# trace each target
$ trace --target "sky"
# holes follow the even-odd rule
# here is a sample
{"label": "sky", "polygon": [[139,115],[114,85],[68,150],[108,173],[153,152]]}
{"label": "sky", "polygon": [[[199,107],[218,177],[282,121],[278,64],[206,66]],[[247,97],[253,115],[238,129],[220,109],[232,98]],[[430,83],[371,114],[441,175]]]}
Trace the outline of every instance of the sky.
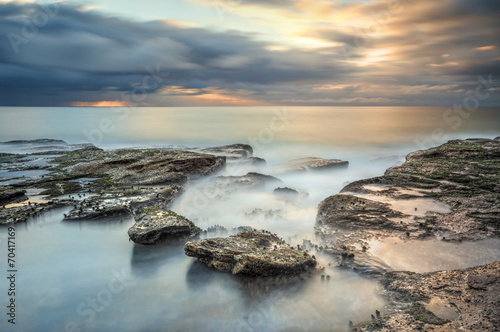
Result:
{"label": "sky", "polygon": [[252,106],[279,105],[302,106],[451,106],[461,104],[500,105],[500,0],[190,0],[148,0],[134,1],[104,0],[82,1],[0,1],[0,106]]}

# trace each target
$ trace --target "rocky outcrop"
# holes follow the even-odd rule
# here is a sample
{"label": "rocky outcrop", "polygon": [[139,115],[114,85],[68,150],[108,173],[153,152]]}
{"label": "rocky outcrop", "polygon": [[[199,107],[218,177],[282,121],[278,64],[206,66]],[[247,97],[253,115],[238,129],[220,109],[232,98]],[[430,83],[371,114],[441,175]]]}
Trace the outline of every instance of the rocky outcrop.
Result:
{"label": "rocky outcrop", "polygon": [[110,206],[84,206],[80,204],[77,208],[73,209],[70,213],[64,216],[64,221],[93,221],[108,220],[125,219],[131,217],[132,213],[131,209],[127,206],[114,205]]}
{"label": "rocky outcrop", "polygon": [[305,252],[292,248],[274,234],[262,231],[247,231],[225,238],[215,238],[203,240],[199,242],[187,242],[184,248],[187,256],[194,257],[200,261],[217,270],[224,271],[229,271],[235,274],[241,274],[253,276],[263,276],[261,277],[284,275],[298,275],[312,270],[316,265],[316,259]]}
{"label": "rocky outcrop", "polygon": [[336,195],[327,198],[320,203],[317,218],[319,222],[333,227],[347,229],[353,229],[380,228],[397,227],[397,224],[392,222],[388,218],[397,218],[403,216],[402,212],[395,211],[391,209],[389,204],[379,202],[351,195]]}
{"label": "rocky outcrop", "polygon": [[[168,209],[176,198],[180,196],[183,192],[183,187],[172,185],[158,191],[154,191],[150,193],[142,191],[139,191],[140,197],[131,201],[130,206],[135,214],[140,214],[143,209],[149,206],[154,206],[166,209]],[[130,193],[135,195],[135,192]]]}
{"label": "rocky outcrop", "polygon": [[58,158],[56,162],[60,164],[63,172],[71,174],[84,174],[88,176],[97,176],[108,175],[110,184],[127,185],[182,184],[189,178],[211,174],[225,167],[225,157],[221,157],[193,152],[176,150],[172,151],[154,150],[127,150],[105,151],[93,149],[92,150],[82,149]]}
{"label": "rocky outcrop", "polygon": [[8,208],[4,208],[0,207],[0,224],[8,225],[22,222],[26,222],[30,218],[40,215],[40,214],[50,210],[70,205],[76,202],[73,200],[68,200],[65,199],[61,200],[52,200],[45,203],[35,203],[17,206]]}
{"label": "rocky outcrop", "polygon": [[274,169],[277,173],[285,173],[307,171],[332,170],[335,169],[340,169],[347,168],[350,162],[336,159],[326,159],[315,157],[308,157],[292,160],[287,162],[276,166]]}
{"label": "rocky outcrop", "polygon": [[230,145],[226,145],[222,146],[205,148],[199,149],[200,152],[205,153],[213,154],[219,156],[224,156],[228,159],[243,159],[251,157],[253,154],[253,149],[250,145],[244,144],[232,144]]}
{"label": "rocky outcrop", "polygon": [[136,243],[146,245],[153,245],[170,238],[187,238],[200,234],[200,229],[187,219],[169,210],[152,206],[143,209],[141,214],[136,217],[136,223],[129,229],[128,234],[131,240]]}
{"label": "rocky outcrop", "polygon": [[275,177],[254,172],[250,172],[243,176],[221,176],[217,177],[210,181],[208,185],[207,191],[220,193],[229,194],[236,191],[245,190],[263,190],[269,187],[279,185],[284,183],[281,180]]}
{"label": "rocky outcrop", "polygon": [[0,190],[0,206],[3,206],[12,203],[21,202],[27,200],[26,191],[24,190],[15,189],[10,187],[1,187]]}
{"label": "rocky outcrop", "polygon": [[385,290],[384,294],[389,302],[376,320],[358,326],[358,331],[415,331],[496,331],[500,324],[500,301],[500,261],[486,265],[462,270],[444,271],[422,274],[406,272],[392,272],[385,275],[382,281]]}
{"label": "rocky outcrop", "polygon": [[54,139],[36,139],[34,140],[14,140],[3,142],[0,143],[5,144],[52,144],[56,144],[67,145],[66,141]]}
{"label": "rocky outcrop", "polygon": [[431,235],[448,240],[475,240],[487,237],[500,236],[500,142],[484,139],[473,139],[463,141],[457,140],[429,150],[415,152],[408,155],[405,164],[387,169],[385,176],[354,182],[345,187],[340,194],[327,198],[320,204],[317,219],[317,232],[327,240],[337,234],[338,229],[358,230],[356,236],[350,236],[344,240],[335,239],[335,247],[347,247],[355,241],[368,237],[369,231],[382,230],[388,235],[400,235],[411,238],[423,238]]}
{"label": "rocky outcrop", "polygon": [[275,189],[274,189],[273,193],[279,195],[291,196],[295,197],[299,195],[299,192],[296,190],[291,188],[285,187],[280,187]]}
{"label": "rocky outcrop", "polygon": [[390,268],[371,254],[371,245],[389,237],[396,237],[410,240],[431,237],[449,241],[475,240],[500,236],[500,142],[486,139],[453,140],[441,146],[427,150],[414,152],[408,155],[405,163],[400,166],[389,168],[384,176],[357,181],[349,184],[339,194],[326,198],[319,206],[316,225],[316,234],[321,237],[334,265],[350,268],[363,273],[379,275]]}

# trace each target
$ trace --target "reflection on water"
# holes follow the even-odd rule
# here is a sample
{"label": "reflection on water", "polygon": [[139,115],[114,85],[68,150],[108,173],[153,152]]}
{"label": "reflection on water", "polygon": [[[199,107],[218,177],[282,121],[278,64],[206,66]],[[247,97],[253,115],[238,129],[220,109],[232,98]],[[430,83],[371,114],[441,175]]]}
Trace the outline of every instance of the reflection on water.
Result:
{"label": "reflection on water", "polygon": [[46,189],[27,189],[26,191],[26,195],[29,199],[21,202],[9,204],[4,207],[8,208],[20,206],[24,206],[35,203],[44,203],[48,202],[48,196],[46,195],[39,195]]}
{"label": "reflection on water", "polygon": [[441,241],[436,239],[420,240],[402,240],[398,238],[389,238],[382,240],[375,240],[370,242],[370,253],[374,256],[383,261],[393,268],[397,270],[418,272],[422,273],[443,270],[458,269],[481,265],[500,260],[500,239],[496,238],[483,240],[457,243]]}
{"label": "reflection on water", "polygon": [[431,298],[430,302],[426,305],[426,309],[432,312],[438,317],[442,319],[453,320],[459,318],[460,314],[454,307],[451,307],[448,301],[438,298]]}
{"label": "reflection on water", "polygon": [[[161,330],[167,326],[172,331],[198,330],[203,331],[233,331],[239,329],[243,331],[269,331],[288,330],[292,328],[344,330],[349,320],[362,321],[384,304],[377,294],[377,283],[352,274],[327,268],[323,273],[332,275],[330,283],[322,282],[319,273],[306,280],[285,280],[244,278],[214,271],[184,255],[183,242],[176,241],[146,248],[128,241],[127,231],[134,221],[94,223],[62,222],[63,214],[70,209],[58,209],[44,214],[24,224],[17,225],[19,268],[24,273],[19,273],[19,317],[31,317],[18,320],[21,331],[64,331],[66,324],[74,323],[84,330],[94,331],[115,330],[127,331],[142,330]],[[99,305],[92,320],[88,301],[103,296],[115,281],[116,274],[126,281],[124,289],[113,294],[109,304]],[[5,241],[6,234],[2,231],[0,240]],[[3,331],[7,326],[2,321],[0,327]]]}

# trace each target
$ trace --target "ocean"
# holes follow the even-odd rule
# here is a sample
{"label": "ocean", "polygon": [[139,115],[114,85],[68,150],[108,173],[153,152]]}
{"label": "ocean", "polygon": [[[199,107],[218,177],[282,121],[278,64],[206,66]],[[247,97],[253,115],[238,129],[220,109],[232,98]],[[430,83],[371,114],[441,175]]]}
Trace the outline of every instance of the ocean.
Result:
{"label": "ocean", "polygon": [[[116,222],[90,223],[62,223],[63,215],[71,208],[61,208],[16,225],[19,274],[18,279],[18,331],[346,331],[349,321],[362,322],[384,305],[384,299],[378,295],[379,285],[375,279],[329,266],[330,260],[326,255],[316,255],[332,281],[322,282],[316,277],[288,284],[256,281],[210,270],[183,254],[183,243],[169,243],[152,247],[138,246],[129,241],[127,231],[134,223],[133,219]],[[303,201],[291,202],[277,198],[270,193],[243,193],[209,199],[192,207],[205,181],[191,182],[186,191],[172,206],[172,210],[187,217],[203,229],[217,224],[229,229],[243,225],[270,230],[295,246],[306,240],[319,243],[314,233],[317,206],[326,197],[336,194],[349,182],[384,174],[386,168],[404,163],[404,156],[413,151],[439,145],[449,140],[476,137],[492,138],[500,136],[500,107],[458,112],[452,108],[386,107],[253,107],[155,108],[4,108],[0,109],[0,142],[46,138],[63,140],[70,145],[91,143],[104,149],[165,147],[170,148],[205,147],[236,143],[250,144],[254,149],[254,156],[264,158],[268,163],[258,171],[272,176],[274,165],[296,158],[317,157],[347,160],[350,168],[333,172],[307,173],[279,176],[287,186],[309,194]],[[384,260],[388,266],[421,272],[468,266],[482,260],[486,263],[500,258],[498,250],[481,257],[484,247],[499,246],[496,242],[465,246],[464,251],[451,244],[417,246],[422,255],[414,254],[404,262],[400,261],[393,247],[381,247],[379,251],[391,253]],[[36,144],[0,144],[0,153],[33,153],[44,151]],[[254,170],[228,167],[222,175],[241,175]],[[19,176],[0,169],[0,185]],[[434,247],[447,254],[434,263],[429,257]],[[6,227],[0,229],[0,246],[6,247]],[[2,318],[0,330],[7,331],[12,327]],[[7,284],[4,279],[0,284],[2,291]]]}

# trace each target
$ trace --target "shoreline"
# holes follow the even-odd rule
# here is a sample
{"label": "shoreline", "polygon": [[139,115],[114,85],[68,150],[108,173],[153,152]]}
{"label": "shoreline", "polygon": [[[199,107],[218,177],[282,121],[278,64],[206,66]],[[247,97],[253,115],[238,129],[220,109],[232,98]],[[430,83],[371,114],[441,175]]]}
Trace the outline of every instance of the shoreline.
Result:
{"label": "shoreline", "polygon": [[[370,267],[375,261],[369,257],[371,240],[376,242],[393,235],[407,241],[437,237],[444,241],[457,242],[499,237],[498,221],[495,212],[498,207],[497,179],[488,175],[497,176],[500,157],[500,142],[493,140],[476,140],[452,141],[439,147],[411,153],[403,165],[388,169],[384,176],[356,181],[347,185],[339,194],[329,197],[320,204],[317,219],[316,232],[323,241],[317,250],[312,242],[309,250],[330,256],[334,265],[380,279],[385,288],[384,295],[394,306],[401,290],[393,285],[396,279],[403,285],[410,274],[412,280],[426,280],[441,273],[448,273],[462,280],[471,273],[500,273],[498,264],[490,263],[481,267],[421,274],[392,272],[382,266]],[[189,181],[218,173],[228,163],[263,162],[254,156],[250,146],[235,144],[196,151],[133,149],[106,151],[93,147],[58,154],[49,164],[39,167],[54,172],[2,187],[2,205],[23,203],[27,189],[45,187],[44,195],[49,195],[44,202],[0,209],[0,216],[9,221],[5,225],[26,221],[31,217],[57,207],[70,206],[74,207],[65,220],[108,220],[116,211],[118,219],[134,215],[151,205],[167,210],[177,197],[181,197]],[[419,301],[406,301],[399,312],[386,311],[381,307],[382,314],[371,322],[355,325],[358,330],[365,331],[375,328],[388,331],[396,327],[395,322],[402,322],[398,328],[411,326],[425,328],[429,324],[440,329],[456,325],[457,319],[446,321],[426,309],[425,301],[429,302],[439,294],[429,291],[425,298],[419,297]],[[241,189],[242,182],[249,188],[264,188],[270,180],[277,189],[284,187],[295,200],[299,192],[285,186],[280,180],[266,175],[250,176],[245,177],[220,177],[214,184],[216,189],[226,193]],[[28,156],[1,154],[2,162],[15,164],[19,160]],[[498,277],[483,287],[485,292],[497,292]],[[459,169],[469,169],[468,173],[458,175],[459,183],[453,183],[457,178],[454,172]],[[449,226],[454,222],[468,227],[460,230]],[[466,214],[480,203],[481,208],[472,215]],[[493,320],[486,318],[481,322],[486,326]],[[121,204],[130,210],[115,210]],[[477,307],[492,305],[478,301]],[[481,165],[479,173],[470,166]],[[158,167],[166,168],[159,177]],[[475,181],[464,181],[469,176]],[[478,175],[486,180],[477,181]],[[450,307],[449,302],[440,306]],[[461,318],[461,324],[469,322]],[[26,172],[26,167],[17,170]],[[327,227],[334,227],[332,233]]]}

